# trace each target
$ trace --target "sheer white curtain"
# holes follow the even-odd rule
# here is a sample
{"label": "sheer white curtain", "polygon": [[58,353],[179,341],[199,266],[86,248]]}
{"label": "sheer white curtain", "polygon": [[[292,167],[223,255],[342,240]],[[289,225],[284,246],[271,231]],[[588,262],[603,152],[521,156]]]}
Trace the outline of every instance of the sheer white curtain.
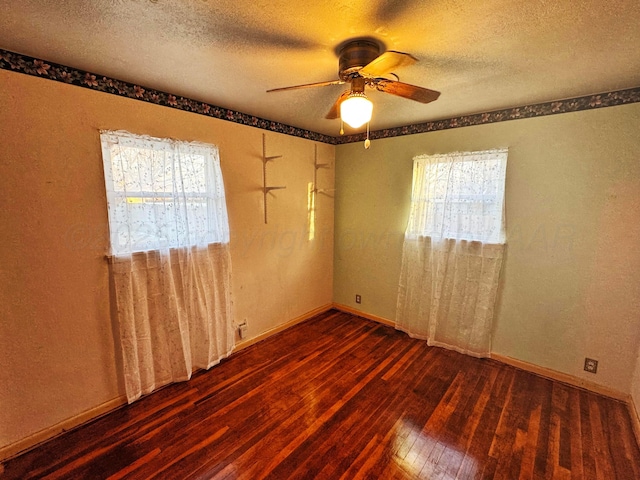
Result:
{"label": "sheer white curtain", "polygon": [[494,310],[504,250],[504,191],[507,155],[506,149],[480,152],[468,152],[415,157],[411,207],[409,221],[405,235],[397,306],[396,327],[417,338],[427,339],[430,345],[437,345],[475,356],[486,356],[490,355]]}
{"label": "sheer white curtain", "polygon": [[194,142],[190,143],[139,136],[120,131],[101,133],[111,237],[111,260],[110,271],[115,294],[115,304],[121,340],[126,391],[129,403],[167,383],[189,379],[194,368],[210,368],[231,352],[235,340],[230,292],[231,270],[228,223],[224,190],[217,147]]}

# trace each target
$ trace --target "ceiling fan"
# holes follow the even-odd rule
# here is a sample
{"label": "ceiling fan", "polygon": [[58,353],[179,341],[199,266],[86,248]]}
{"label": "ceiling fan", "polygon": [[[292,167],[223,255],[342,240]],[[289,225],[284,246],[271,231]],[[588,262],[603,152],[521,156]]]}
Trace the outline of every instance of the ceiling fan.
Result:
{"label": "ceiling fan", "polygon": [[[338,80],[328,81],[267,90],[267,92],[275,92],[315,87],[350,84],[349,90],[342,93],[338,98],[326,116],[327,120],[340,118],[353,128],[358,128],[370,121],[373,105],[367,98],[364,91],[366,86],[387,93],[423,103],[429,103],[439,98],[440,92],[398,81],[398,77],[392,71],[400,67],[411,65],[418,60],[408,53],[389,50],[381,54],[381,47],[378,42],[368,39],[357,39],[346,42],[338,49],[339,61]],[[397,80],[385,78],[385,75],[393,75]],[[368,138],[365,146],[368,148]]]}

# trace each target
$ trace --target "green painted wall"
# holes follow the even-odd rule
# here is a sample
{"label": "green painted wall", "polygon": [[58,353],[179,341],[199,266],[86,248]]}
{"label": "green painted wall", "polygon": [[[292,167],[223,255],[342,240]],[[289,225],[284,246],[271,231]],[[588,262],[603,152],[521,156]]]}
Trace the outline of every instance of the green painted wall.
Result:
{"label": "green painted wall", "polygon": [[[334,301],[391,320],[395,318],[397,286],[401,260],[402,238],[408,215],[413,155],[509,147],[506,190],[507,254],[504,266],[493,341],[494,352],[582,378],[629,393],[640,337],[640,104],[623,106],[372,141],[368,152],[361,143],[336,147],[336,181]],[[597,376],[582,371],[585,355],[600,360]],[[355,294],[362,294],[362,305],[355,304]]]}

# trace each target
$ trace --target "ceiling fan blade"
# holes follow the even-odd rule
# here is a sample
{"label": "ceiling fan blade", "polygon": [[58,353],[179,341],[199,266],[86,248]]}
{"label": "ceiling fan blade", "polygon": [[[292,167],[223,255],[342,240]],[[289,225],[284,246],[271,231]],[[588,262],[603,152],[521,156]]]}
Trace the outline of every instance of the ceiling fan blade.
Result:
{"label": "ceiling fan blade", "polygon": [[376,89],[383,92],[417,101],[423,103],[429,103],[437,100],[440,95],[440,92],[396,81],[384,79],[379,79],[372,83]]}
{"label": "ceiling fan blade", "polygon": [[374,77],[378,77],[386,74],[399,67],[402,67],[414,64],[418,60],[410,54],[390,50],[382,54],[358,71],[359,73],[365,76]]}
{"label": "ceiling fan blade", "polygon": [[336,119],[340,117],[340,105],[345,98],[349,95],[349,91],[344,91],[340,96],[333,105],[331,109],[325,118],[328,119]]}
{"label": "ceiling fan blade", "polygon": [[315,83],[305,84],[287,87],[272,89],[266,91],[269,92],[274,92],[291,90],[307,88],[327,86],[334,85],[340,85],[346,83],[341,80],[336,80],[334,81],[321,82]]}

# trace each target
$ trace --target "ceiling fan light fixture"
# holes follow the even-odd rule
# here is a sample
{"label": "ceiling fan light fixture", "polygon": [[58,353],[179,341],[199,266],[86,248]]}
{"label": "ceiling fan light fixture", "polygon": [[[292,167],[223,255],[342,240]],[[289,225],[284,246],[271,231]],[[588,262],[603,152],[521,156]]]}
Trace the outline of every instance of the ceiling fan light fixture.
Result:
{"label": "ceiling fan light fixture", "polygon": [[352,92],[340,105],[340,114],[342,121],[343,121],[353,128],[358,128],[367,123],[371,120],[373,106],[372,102],[368,99],[364,93],[356,92]]}

